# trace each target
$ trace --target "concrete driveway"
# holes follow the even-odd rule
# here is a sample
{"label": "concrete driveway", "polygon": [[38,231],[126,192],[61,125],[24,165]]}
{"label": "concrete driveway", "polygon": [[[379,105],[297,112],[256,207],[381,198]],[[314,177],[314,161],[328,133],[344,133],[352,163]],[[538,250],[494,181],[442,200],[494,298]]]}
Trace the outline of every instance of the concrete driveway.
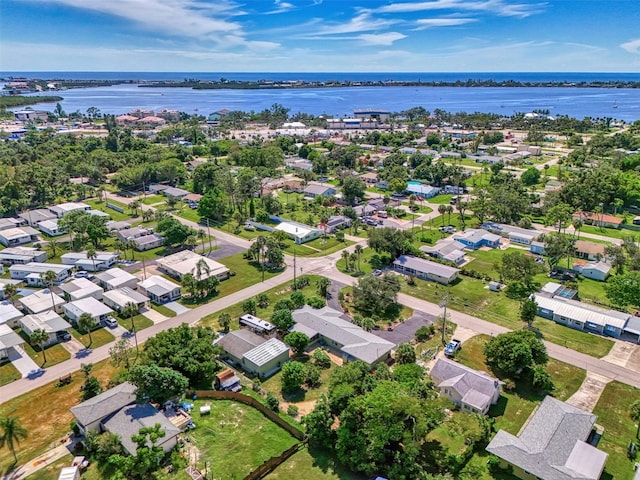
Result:
{"label": "concrete driveway", "polygon": [[189,311],[190,309],[186,307],[175,301],[164,304],[164,306],[175,312],[177,314],[181,314]]}
{"label": "concrete driveway", "polygon": [[[218,248],[206,254],[207,257],[213,259],[218,259],[226,257],[242,252],[246,251],[246,248],[241,245],[235,244],[231,242],[224,240],[216,238],[216,241]],[[207,247],[208,249],[208,242]]]}
{"label": "concrete driveway", "polygon": [[20,346],[16,346],[8,349],[8,356],[14,367],[19,371],[23,378],[28,377],[30,371],[36,370],[40,368],[26,353]]}
{"label": "concrete driveway", "polygon": [[372,333],[397,345],[401,343],[406,343],[411,341],[414,339],[416,330],[422,326],[427,326],[436,322],[437,318],[436,316],[421,312],[416,312],[413,316],[404,322],[393,326],[393,331],[383,330],[373,330]]}

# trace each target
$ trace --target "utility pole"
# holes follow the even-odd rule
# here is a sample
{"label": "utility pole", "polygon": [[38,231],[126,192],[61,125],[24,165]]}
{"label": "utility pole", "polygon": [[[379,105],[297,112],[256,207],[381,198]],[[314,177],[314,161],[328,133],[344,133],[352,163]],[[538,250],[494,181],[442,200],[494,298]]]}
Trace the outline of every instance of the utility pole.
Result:
{"label": "utility pole", "polygon": [[296,253],[295,244],[293,249],[294,251],[294,257],[293,262],[294,260],[293,269],[294,279],[293,283],[293,287],[294,291],[297,291],[296,272]]}
{"label": "utility pole", "polygon": [[447,307],[447,302],[449,297],[448,293],[442,300],[439,306],[444,309],[443,312],[442,338],[442,344],[445,345],[446,343],[446,329]]}
{"label": "utility pole", "polygon": [[209,220],[210,219],[206,218],[206,223],[208,236],[209,240],[210,252],[214,249],[212,249],[211,238],[210,229]]}

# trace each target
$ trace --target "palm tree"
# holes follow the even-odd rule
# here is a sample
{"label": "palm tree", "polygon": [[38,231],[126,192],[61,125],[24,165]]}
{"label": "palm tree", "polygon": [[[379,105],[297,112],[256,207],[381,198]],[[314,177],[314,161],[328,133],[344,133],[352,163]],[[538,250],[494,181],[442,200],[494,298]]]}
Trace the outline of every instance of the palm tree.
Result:
{"label": "palm tree", "polygon": [[57,275],[52,270],[48,270],[40,274],[41,279],[43,283],[50,291],[52,302],[52,307],[54,311],[56,306],[55,301],[53,289],[53,284],[57,279]]}
{"label": "palm tree", "polygon": [[154,212],[151,210],[143,210],[142,212],[142,216],[143,222],[148,222],[152,220],[154,216]]}
{"label": "palm tree", "polygon": [[134,334],[134,338],[137,356],[139,354],[139,350],[137,338],[137,331],[135,326],[134,317],[139,313],[138,307],[135,303],[131,302],[127,302],[122,311],[122,316],[129,318],[131,323],[131,330]]}
{"label": "palm tree", "polygon": [[92,260],[93,268],[94,273],[96,270],[95,257],[96,259],[96,253],[95,249],[91,247],[87,251],[87,258],[91,259]]}
{"label": "palm tree", "polygon": [[30,338],[30,343],[34,346],[38,346],[41,348],[43,355],[43,365],[46,364],[46,355],[45,344],[49,339],[49,335],[42,329],[36,329],[31,333]]}
{"label": "palm tree", "polygon": [[328,292],[328,289],[331,284],[331,282],[328,278],[324,277],[320,277],[316,282],[316,287],[317,285],[318,292],[322,297],[326,297]]}
{"label": "palm tree", "polygon": [[57,256],[60,246],[59,242],[53,239],[48,242],[46,247],[48,251],[49,256],[52,258]]}
{"label": "palm tree", "polygon": [[577,233],[577,237],[579,240],[580,236],[580,230],[583,226],[583,222],[580,218],[576,218],[572,220],[572,224],[574,229],[574,237]]}
{"label": "palm tree", "polygon": [[9,300],[13,305],[13,297],[17,294],[18,290],[17,286],[14,284],[6,284],[3,289],[5,298]]}
{"label": "palm tree", "polygon": [[203,229],[199,229],[197,232],[197,238],[199,242],[203,244],[203,252],[204,250],[204,242],[206,237],[206,233]]}
{"label": "palm tree", "polygon": [[640,434],[640,400],[636,400],[631,404],[630,409],[630,416],[635,423],[636,421],[637,425],[636,438],[638,438]]}
{"label": "palm tree", "polygon": [[139,200],[133,200],[133,201],[129,203],[129,206],[132,211],[137,218],[138,207],[139,209],[141,205],[141,204]]}
{"label": "palm tree", "polygon": [[360,244],[357,244],[354,249],[354,253],[356,254],[357,258],[357,270],[360,271],[361,271],[360,266],[360,259],[364,249],[363,248]]}
{"label": "palm tree", "polygon": [[348,251],[344,250],[341,255],[341,256],[345,263],[345,269],[346,271],[350,271],[349,265],[350,255]]}
{"label": "palm tree", "polygon": [[15,444],[19,444],[19,441],[26,438],[28,433],[26,429],[20,425],[20,420],[16,417],[8,417],[0,419],[0,427],[2,430],[2,434],[0,434],[0,449],[6,445],[12,453],[14,457],[14,463],[17,463],[17,458],[15,450]]}
{"label": "palm tree", "polygon": [[127,248],[131,250],[131,260],[135,260],[135,251],[137,246],[136,242],[132,239],[133,240],[129,240],[126,242]]}
{"label": "palm tree", "polygon": [[96,324],[94,319],[90,313],[86,312],[81,314],[77,321],[78,328],[83,332],[88,333],[89,337],[89,346],[92,346],[92,341],[91,330]]}
{"label": "palm tree", "polygon": [[448,216],[448,223],[451,224],[451,216],[454,210],[453,206],[452,205],[448,205],[447,204],[446,209]]}
{"label": "palm tree", "polygon": [[438,207],[438,211],[442,217],[442,225],[444,228],[445,224],[444,219],[444,215],[447,211],[447,205],[441,204]]}
{"label": "palm tree", "polygon": [[186,247],[190,250],[194,250],[196,245],[197,245],[197,239],[196,235],[190,235],[185,239],[184,243]]}

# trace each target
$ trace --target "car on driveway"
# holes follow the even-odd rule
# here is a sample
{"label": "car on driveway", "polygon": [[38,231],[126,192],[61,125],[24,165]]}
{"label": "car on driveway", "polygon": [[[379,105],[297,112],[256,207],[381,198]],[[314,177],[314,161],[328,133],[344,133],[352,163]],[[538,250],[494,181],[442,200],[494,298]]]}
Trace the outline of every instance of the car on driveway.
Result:
{"label": "car on driveway", "polygon": [[107,318],[103,320],[103,324],[108,327],[114,329],[112,328],[116,328],[118,326],[118,322],[112,317],[105,317]]}
{"label": "car on driveway", "polygon": [[377,269],[372,272],[372,275],[377,276],[379,276],[383,274],[382,270]]}
{"label": "car on driveway", "polygon": [[444,350],[444,352],[445,356],[450,357],[454,356],[457,351],[461,349],[462,342],[460,340],[456,339],[452,339],[446,346]]}
{"label": "car on driveway", "polygon": [[68,332],[63,330],[61,331],[56,332],[56,337],[58,341],[67,341],[71,340],[71,334]]}
{"label": "car on driveway", "polygon": [[77,271],[74,275],[75,278],[87,278],[89,274],[87,271],[81,270],[79,271]]}

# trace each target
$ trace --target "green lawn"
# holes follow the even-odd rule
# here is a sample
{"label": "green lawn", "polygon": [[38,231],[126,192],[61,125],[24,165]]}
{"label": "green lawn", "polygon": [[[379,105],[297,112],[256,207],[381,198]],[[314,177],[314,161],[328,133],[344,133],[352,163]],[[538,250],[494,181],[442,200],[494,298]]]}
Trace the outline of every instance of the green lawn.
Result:
{"label": "green lawn", "polygon": [[[496,418],[496,429],[503,429],[515,435],[520,429],[538,403],[544,396],[532,391],[528,386],[519,382],[514,392],[504,391],[497,405],[491,407],[489,415]],[[554,397],[564,401],[579,389],[586,375],[586,371],[579,368],[550,358],[547,369],[553,380],[556,387],[553,393]],[[485,362],[483,350],[484,346],[491,337],[484,335],[478,335],[464,342],[463,346],[456,356],[457,360],[470,367],[491,373]]]}
{"label": "green lawn", "polygon": [[99,328],[91,332],[91,338],[92,342],[89,346],[89,334],[83,334],[74,328],[70,328],[69,332],[84,345],[90,348],[94,349],[109,343],[114,340],[114,336],[108,331],[104,328]]}
{"label": "green lawn", "polygon": [[160,203],[165,203],[165,199],[166,200],[164,196],[159,194],[153,194],[151,195],[147,195],[143,197],[140,201],[142,204],[147,205],[152,205]]}
{"label": "green lawn", "polygon": [[[631,230],[623,229],[624,228],[618,229],[601,227],[590,225],[583,225],[580,230],[581,233],[588,233],[613,238],[620,239],[636,234],[638,233]],[[585,237],[584,240],[591,240]]]}
{"label": "green lawn", "polygon": [[614,480],[631,480],[633,476],[633,463],[626,455],[627,445],[634,439],[636,432],[636,427],[629,416],[629,406],[636,400],[640,400],[640,390],[636,388],[614,381],[607,385],[593,411],[598,417],[597,423],[605,429],[598,447],[610,455],[605,467],[605,479],[607,472]]}
{"label": "green lawn", "polygon": [[0,366],[0,387],[21,378],[21,374],[13,365],[11,361],[4,361]]}
{"label": "green lawn", "polygon": [[171,318],[177,316],[176,312],[163,305],[159,305],[152,302],[148,303],[152,309],[165,316],[166,317]]}
{"label": "green lawn", "polygon": [[445,204],[449,205],[451,199],[453,195],[451,194],[441,194],[434,197],[427,199],[427,202],[433,204]]}
{"label": "green lawn", "polygon": [[[135,325],[136,331],[139,331],[145,328],[147,328],[153,325],[153,321],[142,315],[139,314],[133,317],[133,322]],[[130,317],[124,318],[118,315],[117,318],[120,325],[129,331],[133,331],[132,324]]]}
{"label": "green lawn", "polygon": [[67,360],[72,356],[60,343],[56,343],[45,348],[46,359],[46,363],[44,363],[44,359],[42,351],[39,346],[34,347],[29,341],[29,337],[19,328],[17,332],[25,341],[22,347],[32,360],[42,367],[50,367]]}
{"label": "green lawn", "polygon": [[[292,282],[287,282],[270,289],[265,292],[270,300],[269,305],[265,308],[258,308],[257,312],[257,316],[263,319],[268,320],[273,312],[273,306],[279,299],[289,298],[292,292],[291,286]],[[200,324],[213,327],[219,330],[218,318],[223,313],[227,313],[232,317],[231,330],[239,329],[239,324],[238,322],[239,316],[243,314],[241,303],[237,303],[226,308],[218,312],[205,316],[200,320]],[[305,275],[310,281],[309,285],[300,290],[306,297],[317,295],[316,281],[322,277],[314,275],[310,276]]]}
{"label": "green lawn", "polygon": [[266,480],[289,480],[293,479],[316,480],[365,480],[370,477],[364,476],[351,472],[337,462],[333,455],[327,451],[310,447],[302,450],[296,453],[285,462],[276,468],[272,473],[265,477]]}
{"label": "green lawn", "polygon": [[[216,478],[241,479],[270,457],[278,455],[298,441],[255,409],[237,402],[218,400],[210,400],[211,414],[203,416],[196,414],[194,418],[197,428],[189,433],[190,443],[199,449],[201,462],[208,462]],[[197,400],[193,411],[198,412],[199,407],[206,402]]]}
{"label": "green lawn", "polygon": [[113,209],[107,207],[104,201],[97,199],[91,200],[85,200],[84,203],[88,204],[94,209],[102,211],[109,214],[112,220],[119,221],[130,220],[131,216],[128,214],[129,210],[126,205],[116,201],[109,199],[108,203],[117,206],[124,208],[125,213],[121,213]]}

